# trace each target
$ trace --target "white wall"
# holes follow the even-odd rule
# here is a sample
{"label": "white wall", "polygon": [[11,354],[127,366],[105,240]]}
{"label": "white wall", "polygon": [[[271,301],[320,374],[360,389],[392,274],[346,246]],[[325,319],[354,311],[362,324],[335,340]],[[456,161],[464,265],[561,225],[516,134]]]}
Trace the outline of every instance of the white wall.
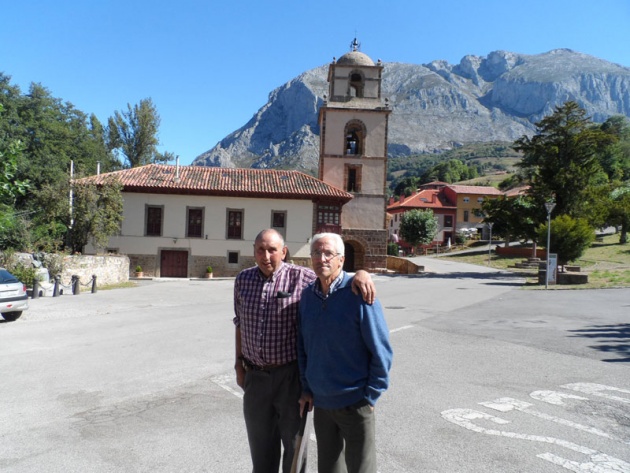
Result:
{"label": "white wall", "polygon": [[[286,211],[286,243],[292,256],[308,256],[309,250],[307,240],[312,236],[313,204],[310,200],[284,199],[266,199],[212,196],[190,196],[136,193],[123,193],[124,203],[123,220],[120,236],[111,238],[108,248],[116,248],[121,254],[156,255],[159,249],[188,249],[192,256],[201,255],[225,257],[228,251],[238,251],[243,255],[253,255],[252,243],[259,231],[271,227],[271,211]],[[161,237],[145,237],[145,211],[147,205],[164,206],[163,217],[163,229]],[[186,238],[186,229],[187,207],[204,208],[203,238]],[[226,240],[227,209],[243,210],[243,240]],[[87,252],[94,253],[94,248],[86,248]]]}

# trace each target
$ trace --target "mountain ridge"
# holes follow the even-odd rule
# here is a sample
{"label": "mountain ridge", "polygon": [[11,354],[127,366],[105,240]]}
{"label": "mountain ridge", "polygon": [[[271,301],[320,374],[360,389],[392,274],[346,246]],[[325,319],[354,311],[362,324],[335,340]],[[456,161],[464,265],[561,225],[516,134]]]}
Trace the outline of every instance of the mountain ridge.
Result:
{"label": "mountain ridge", "polygon": [[[575,100],[598,123],[614,115],[630,116],[630,68],[567,49],[556,49],[546,53],[530,55],[498,50],[483,56],[466,55],[458,64],[453,65],[441,59],[420,65],[393,62],[384,63],[382,97],[388,99],[392,112],[390,117],[388,155],[392,157],[441,152],[467,143],[497,141],[512,141],[535,132],[535,123],[553,112],[554,108],[569,100]],[[319,151],[318,111],[328,90],[327,75],[329,64],[306,71],[270,92],[267,103],[260,108],[245,125],[227,136],[208,151],[195,158],[192,165],[295,169],[316,175]]]}

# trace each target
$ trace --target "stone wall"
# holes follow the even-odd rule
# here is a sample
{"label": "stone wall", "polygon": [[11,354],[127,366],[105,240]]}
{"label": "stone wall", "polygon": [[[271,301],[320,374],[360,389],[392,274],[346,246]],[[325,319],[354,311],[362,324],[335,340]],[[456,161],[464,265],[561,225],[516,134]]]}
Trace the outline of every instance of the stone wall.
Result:
{"label": "stone wall", "polygon": [[387,266],[387,240],[388,234],[387,230],[381,230],[343,229],[342,234],[344,241],[355,241],[361,245],[364,251],[363,255],[363,261],[360,260],[360,256],[355,254],[356,259],[355,263],[355,269],[363,269],[367,271],[376,271],[385,269]]}
{"label": "stone wall", "polygon": [[[534,257],[533,254],[534,251],[532,247],[512,247],[496,246],[495,251],[496,255],[507,256],[514,256],[527,258]],[[537,248],[535,257],[546,259],[546,253],[544,248]]]}
{"label": "stone wall", "polygon": [[387,258],[387,270],[392,271],[399,274],[416,274],[424,272],[424,267],[416,264],[411,261],[407,259],[388,255]]}
{"label": "stone wall", "polygon": [[[121,283],[129,280],[129,257],[122,255],[68,255],[63,257],[63,270],[61,276],[61,283],[66,286],[70,286],[72,275],[78,275],[82,291],[86,290],[88,286],[91,290],[92,276],[97,275],[97,287],[101,286]],[[50,275],[52,281],[55,275]]]}

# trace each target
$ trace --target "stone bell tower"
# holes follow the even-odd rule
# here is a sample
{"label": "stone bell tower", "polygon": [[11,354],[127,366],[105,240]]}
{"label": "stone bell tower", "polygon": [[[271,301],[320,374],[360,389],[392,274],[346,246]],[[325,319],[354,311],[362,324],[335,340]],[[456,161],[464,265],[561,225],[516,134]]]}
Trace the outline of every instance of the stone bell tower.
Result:
{"label": "stone bell tower", "polygon": [[[319,179],[329,184],[353,194],[354,198],[344,206],[338,223],[346,246],[345,270],[354,271],[358,269],[375,270],[386,267],[387,230],[386,225],[386,190],[388,118],[391,112],[386,100],[381,99],[383,65],[380,60],[375,64],[372,59],[360,51],[360,46],[355,37],[351,45],[351,50],[330,64],[328,73],[329,93],[319,111],[320,140]],[[334,223],[334,216],[326,213],[330,208],[317,211],[318,227],[323,223]]]}

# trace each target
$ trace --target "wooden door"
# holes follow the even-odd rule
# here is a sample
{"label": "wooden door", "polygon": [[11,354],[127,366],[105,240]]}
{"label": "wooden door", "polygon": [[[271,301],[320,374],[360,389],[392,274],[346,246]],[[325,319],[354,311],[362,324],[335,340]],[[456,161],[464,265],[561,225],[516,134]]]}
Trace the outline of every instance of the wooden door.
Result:
{"label": "wooden door", "polygon": [[161,277],[188,277],[188,251],[164,250],[161,253],[161,264],[160,273]]}

